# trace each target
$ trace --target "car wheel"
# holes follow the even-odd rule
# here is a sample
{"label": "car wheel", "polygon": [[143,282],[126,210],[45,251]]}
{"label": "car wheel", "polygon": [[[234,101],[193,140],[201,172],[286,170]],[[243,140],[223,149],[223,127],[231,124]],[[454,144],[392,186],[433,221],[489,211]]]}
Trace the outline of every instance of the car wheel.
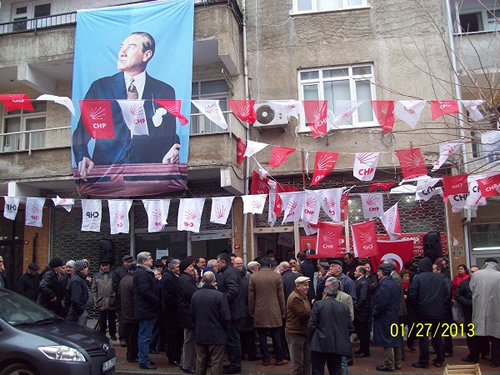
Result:
{"label": "car wheel", "polygon": [[10,365],[0,372],[0,375],[38,375],[38,374],[35,369],[31,366],[27,364],[21,363],[16,363],[18,364],[14,364]]}

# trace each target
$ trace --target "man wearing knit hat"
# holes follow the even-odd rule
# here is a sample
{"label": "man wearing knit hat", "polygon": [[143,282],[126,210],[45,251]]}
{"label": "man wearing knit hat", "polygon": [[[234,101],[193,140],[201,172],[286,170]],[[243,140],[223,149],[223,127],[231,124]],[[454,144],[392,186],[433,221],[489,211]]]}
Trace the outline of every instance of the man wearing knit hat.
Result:
{"label": "man wearing knit hat", "polygon": [[28,267],[27,272],[17,279],[16,286],[16,291],[21,294],[34,301],[36,301],[38,297],[39,291],[39,278],[38,273],[39,267],[36,263],[31,263]]}
{"label": "man wearing knit hat", "polygon": [[61,259],[57,257],[53,257],[50,261],[47,267],[42,272],[40,276],[40,294],[38,299],[40,304],[48,309],[61,316],[62,316],[62,298],[58,283],[58,275],[59,271],[62,267],[63,263]]}
{"label": "man wearing knit hat", "polygon": [[75,260],[70,260],[66,262],[66,267],[65,274],[61,277],[60,277],[58,281],[60,290],[61,290],[63,308],[62,309],[63,313],[63,317],[67,317],[69,311],[70,301],[70,297],[69,293],[68,286],[70,280],[73,276],[75,272]]}
{"label": "man wearing knit hat", "polygon": [[76,322],[86,327],[88,316],[88,312],[92,305],[93,299],[86,280],[88,273],[88,264],[83,260],[77,260],[75,263],[75,274],[69,282],[68,286],[70,298],[70,305],[67,320],[70,321]]}

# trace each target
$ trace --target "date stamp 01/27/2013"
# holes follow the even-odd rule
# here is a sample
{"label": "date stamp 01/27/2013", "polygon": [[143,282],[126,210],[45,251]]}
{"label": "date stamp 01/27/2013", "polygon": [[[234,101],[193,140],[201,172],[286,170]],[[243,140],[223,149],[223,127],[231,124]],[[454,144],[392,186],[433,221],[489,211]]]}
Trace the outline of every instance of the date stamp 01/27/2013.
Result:
{"label": "date stamp 01/27/2013", "polygon": [[[473,323],[466,324],[460,323],[439,323],[435,324],[429,323],[411,323],[408,328],[408,336],[412,335],[417,338],[422,337],[428,337],[430,334],[434,337],[438,336],[445,337],[453,337],[462,336],[473,337],[475,333],[475,327]],[[390,334],[392,337],[405,336],[405,324],[401,323],[402,324],[393,323],[390,327]]]}

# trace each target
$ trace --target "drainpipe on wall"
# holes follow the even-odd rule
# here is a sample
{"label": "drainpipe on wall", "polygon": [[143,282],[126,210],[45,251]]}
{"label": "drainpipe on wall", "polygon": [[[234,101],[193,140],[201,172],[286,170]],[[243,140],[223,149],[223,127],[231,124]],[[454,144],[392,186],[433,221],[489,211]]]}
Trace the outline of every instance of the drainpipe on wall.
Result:
{"label": "drainpipe on wall", "polygon": [[133,256],[135,259],[135,242],[136,244],[135,237],[135,209],[134,205],[131,206],[130,219],[130,250],[129,254]]}
{"label": "drainpipe on wall", "polygon": [[36,254],[37,244],[37,240],[39,236],[39,234],[40,233],[36,232],[33,237],[32,254],[32,263],[36,263]]}

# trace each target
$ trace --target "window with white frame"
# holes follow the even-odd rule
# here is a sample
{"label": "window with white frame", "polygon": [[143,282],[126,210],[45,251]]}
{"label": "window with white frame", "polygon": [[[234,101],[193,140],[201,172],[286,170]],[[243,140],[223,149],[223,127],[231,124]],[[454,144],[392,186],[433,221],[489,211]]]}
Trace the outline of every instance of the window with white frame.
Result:
{"label": "window with white frame", "polygon": [[[375,90],[374,81],[373,64],[361,64],[352,66],[332,67],[317,69],[308,69],[299,71],[299,100],[327,100],[329,115],[334,117],[342,114],[335,114],[335,110],[334,101],[339,100],[364,101],[362,105],[347,119],[346,124],[339,128],[346,128],[370,126],[376,126],[377,124],[372,111],[371,100],[375,100]],[[308,125],[301,115],[301,131],[308,130]]]}
{"label": "window with white frame", "polygon": [[484,31],[496,31],[500,29],[500,10],[492,10],[481,8],[482,9],[468,10],[459,12],[459,18],[458,16],[459,23],[456,27],[455,31],[459,33],[486,32]]}
{"label": "window with white frame", "polygon": [[26,21],[27,19],[40,18],[50,16],[51,12],[51,3],[44,3],[35,3],[13,4],[12,17],[12,21],[18,21],[13,24],[13,31],[21,31],[38,27],[43,27],[50,26],[47,21],[42,20]]}
{"label": "window with white frame", "polygon": [[46,101],[32,101],[34,111],[27,111],[22,109],[11,111],[8,113],[4,110],[2,125],[1,150],[4,152],[44,148],[45,146],[45,132],[42,130],[46,128]]}
{"label": "window with white frame", "polygon": [[[219,104],[222,111],[224,112],[228,111],[228,105],[227,101],[228,97],[228,88],[225,80],[212,80],[208,81],[195,81],[192,85],[192,100],[219,100]],[[198,134],[213,133],[223,131],[220,127],[200,113],[197,107],[191,104],[191,115],[190,134]],[[227,123],[229,120],[228,113],[223,113]]]}
{"label": "window with white frame", "polygon": [[315,12],[328,11],[357,8],[364,7],[369,7],[369,0],[293,0],[293,9],[295,13],[308,12]]}

